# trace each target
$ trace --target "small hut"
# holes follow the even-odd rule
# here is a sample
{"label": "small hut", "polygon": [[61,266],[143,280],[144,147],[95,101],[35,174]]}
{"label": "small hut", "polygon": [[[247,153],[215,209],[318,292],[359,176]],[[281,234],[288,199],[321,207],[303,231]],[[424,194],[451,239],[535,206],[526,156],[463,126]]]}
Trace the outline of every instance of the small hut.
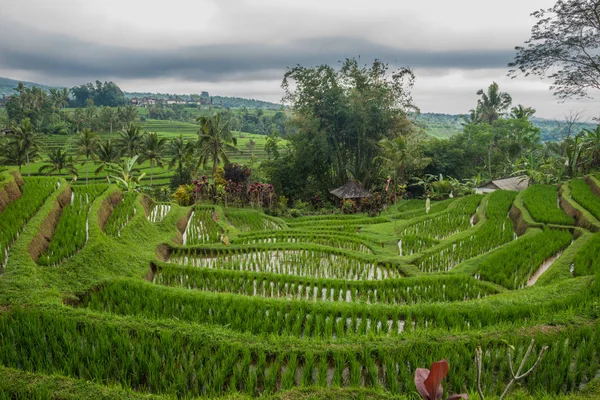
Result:
{"label": "small hut", "polygon": [[359,200],[363,198],[370,197],[371,193],[364,188],[364,187],[354,180],[351,180],[342,186],[336,189],[330,191],[331,194],[342,200],[352,199],[350,200]]}
{"label": "small hut", "polygon": [[476,194],[480,194],[489,193],[498,190],[520,191],[524,190],[530,185],[530,180],[527,176],[523,175],[521,176],[516,176],[503,179],[493,180],[483,184],[475,189]]}

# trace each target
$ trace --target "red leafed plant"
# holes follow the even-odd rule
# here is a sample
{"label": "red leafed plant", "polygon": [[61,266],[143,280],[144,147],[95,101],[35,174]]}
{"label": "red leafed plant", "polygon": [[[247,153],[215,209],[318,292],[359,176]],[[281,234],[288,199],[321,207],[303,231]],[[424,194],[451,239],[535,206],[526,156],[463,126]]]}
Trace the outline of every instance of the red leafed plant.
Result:
{"label": "red leafed plant", "polygon": [[[417,368],[415,372],[415,384],[418,392],[424,400],[441,400],[443,394],[442,381],[447,375],[449,368],[448,362],[444,359],[440,361],[432,363],[431,370],[424,368]],[[456,394],[447,398],[446,400],[469,399],[468,394]]]}

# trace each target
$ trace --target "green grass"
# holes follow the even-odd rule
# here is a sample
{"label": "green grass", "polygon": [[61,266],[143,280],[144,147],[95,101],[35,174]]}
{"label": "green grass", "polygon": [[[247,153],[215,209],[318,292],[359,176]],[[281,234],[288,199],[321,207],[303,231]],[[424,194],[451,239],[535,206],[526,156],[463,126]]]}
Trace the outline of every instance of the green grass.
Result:
{"label": "green grass", "polygon": [[600,219],[600,198],[594,194],[588,184],[583,180],[575,179],[570,181],[571,193],[574,200],[590,212],[595,218]]}
{"label": "green grass", "polygon": [[568,215],[559,207],[558,200],[558,187],[550,185],[532,185],[526,189],[523,195],[523,203],[535,221],[547,224],[570,225],[574,225],[575,221],[574,218]]}

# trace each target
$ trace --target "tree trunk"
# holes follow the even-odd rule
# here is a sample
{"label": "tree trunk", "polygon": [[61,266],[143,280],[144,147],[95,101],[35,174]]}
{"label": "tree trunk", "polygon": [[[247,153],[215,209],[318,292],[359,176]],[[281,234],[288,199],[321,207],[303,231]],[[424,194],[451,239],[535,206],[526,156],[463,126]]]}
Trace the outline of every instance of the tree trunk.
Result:
{"label": "tree trunk", "polygon": [[30,164],[29,159],[29,154],[27,154],[26,157],[28,168],[28,178],[30,175],[31,168]]}
{"label": "tree trunk", "polygon": [[150,159],[150,186],[152,186],[153,182],[153,161],[154,160]]}
{"label": "tree trunk", "polygon": [[86,187],[88,184],[88,160],[89,162],[88,156],[86,156]]}

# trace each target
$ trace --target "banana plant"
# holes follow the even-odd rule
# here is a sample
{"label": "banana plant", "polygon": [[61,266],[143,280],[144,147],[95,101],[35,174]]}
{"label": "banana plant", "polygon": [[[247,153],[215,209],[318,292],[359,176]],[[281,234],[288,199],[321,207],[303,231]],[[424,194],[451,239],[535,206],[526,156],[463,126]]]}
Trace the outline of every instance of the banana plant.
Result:
{"label": "banana plant", "polygon": [[108,163],[106,167],[109,173],[109,179],[111,178],[115,180],[116,184],[124,191],[129,192],[138,192],[146,187],[140,185],[141,180],[145,177],[146,173],[142,173],[138,176],[135,175],[141,171],[137,168],[135,168],[135,164],[138,158],[137,154],[135,157],[125,159],[122,164]]}

